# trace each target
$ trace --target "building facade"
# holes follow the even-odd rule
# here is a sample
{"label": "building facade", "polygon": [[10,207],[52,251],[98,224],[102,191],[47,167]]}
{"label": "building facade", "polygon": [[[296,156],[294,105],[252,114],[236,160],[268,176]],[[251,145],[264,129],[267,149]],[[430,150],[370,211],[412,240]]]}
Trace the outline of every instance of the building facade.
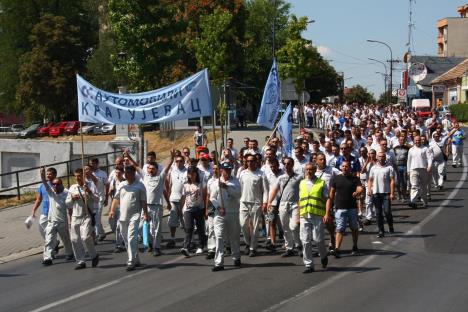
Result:
{"label": "building facade", "polygon": [[438,34],[437,40],[438,48],[438,56],[443,57],[468,57],[468,20],[466,17],[466,13],[468,10],[468,4],[458,7],[458,11],[461,17],[450,17],[442,19],[437,22]]}

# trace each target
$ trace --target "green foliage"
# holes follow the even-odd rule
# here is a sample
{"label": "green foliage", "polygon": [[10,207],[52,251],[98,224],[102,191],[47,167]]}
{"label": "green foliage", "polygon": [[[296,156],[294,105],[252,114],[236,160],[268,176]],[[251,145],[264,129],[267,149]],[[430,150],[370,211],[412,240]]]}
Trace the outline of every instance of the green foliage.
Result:
{"label": "green foliage", "polygon": [[113,65],[111,61],[111,56],[118,53],[114,42],[111,36],[113,33],[107,33],[102,35],[98,47],[93,52],[87,63],[87,72],[88,74],[86,78],[92,83],[102,89],[108,91],[117,90],[119,83],[117,75],[115,74]]}
{"label": "green foliage", "polygon": [[86,52],[80,39],[80,29],[75,26],[71,26],[63,16],[55,16],[51,14],[44,14],[32,30],[30,40],[32,49],[21,57],[19,71],[19,85],[17,89],[17,98],[22,110],[26,112],[27,119],[37,119],[44,116],[56,118],[60,116],[61,118],[76,116],[76,106],[73,100],[76,98],[76,84],[75,73],[84,69],[84,64]]}
{"label": "green foliage", "polygon": [[279,69],[282,78],[290,78],[294,79],[296,92],[299,93],[305,90],[310,93],[312,101],[318,101],[327,96],[336,94],[338,90],[338,75],[332,66],[324,59],[313,45],[311,41],[303,38],[302,33],[307,29],[308,19],[307,17],[296,18],[293,14],[290,19],[286,30],[287,38],[284,46],[278,51]]}
{"label": "green foliage", "polygon": [[457,121],[462,122],[467,122],[468,120],[468,103],[464,103],[462,104],[454,104],[449,106],[450,111],[452,116],[456,118]]}
{"label": "green foliage", "polygon": [[398,97],[391,95],[391,91],[390,90],[380,94],[378,102],[380,104],[387,104],[389,99],[389,96],[391,96],[390,100],[390,104],[394,104],[398,103]]}
{"label": "green foliage", "polygon": [[177,35],[181,30],[182,23],[176,21],[174,17],[178,8],[172,1],[156,1],[146,0],[140,1],[110,0],[109,5],[109,19],[117,42],[117,51],[122,51],[126,53],[126,60],[119,60],[116,54],[111,56],[117,75],[126,78],[130,91],[144,91],[157,88],[173,81],[170,71],[180,58],[181,54],[181,49],[177,40]]}
{"label": "green foliage", "polygon": [[216,8],[212,14],[201,16],[200,21],[200,36],[194,43],[196,57],[200,68],[208,68],[210,74],[210,78],[219,84],[230,76],[234,68],[234,63],[228,58],[229,54],[229,43],[234,35],[234,30],[230,27],[233,16],[231,13]]}
{"label": "green foliage", "polygon": [[347,94],[345,95],[344,100],[349,103],[370,104],[375,102],[375,100],[372,94],[365,88],[360,85],[355,85],[349,89]]}
{"label": "green foliage", "polygon": [[[65,1],[67,0],[32,0],[28,1],[6,0],[0,0],[0,6],[1,10],[0,19],[0,78],[0,108],[3,111],[22,110],[24,105],[16,100],[20,81],[19,72],[20,62],[23,58],[24,54],[29,52],[33,49],[30,39],[31,31],[40,21],[42,16],[48,14],[64,17],[69,25],[72,25],[80,28],[80,44],[85,50],[91,47],[97,42],[97,16],[93,12],[97,12],[95,0]],[[44,109],[28,107],[29,111],[35,111],[40,112]]]}

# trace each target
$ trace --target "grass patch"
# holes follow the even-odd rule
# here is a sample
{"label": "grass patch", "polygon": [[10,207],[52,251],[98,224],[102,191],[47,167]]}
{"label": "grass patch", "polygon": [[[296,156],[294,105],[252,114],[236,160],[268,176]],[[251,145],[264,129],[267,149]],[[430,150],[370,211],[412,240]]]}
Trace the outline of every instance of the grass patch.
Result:
{"label": "grass patch", "polygon": [[27,192],[29,193],[22,194],[20,200],[18,200],[17,196],[1,196],[0,199],[0,209],[17,206],[34,202],[35,198],[35,193],[33,192]]}

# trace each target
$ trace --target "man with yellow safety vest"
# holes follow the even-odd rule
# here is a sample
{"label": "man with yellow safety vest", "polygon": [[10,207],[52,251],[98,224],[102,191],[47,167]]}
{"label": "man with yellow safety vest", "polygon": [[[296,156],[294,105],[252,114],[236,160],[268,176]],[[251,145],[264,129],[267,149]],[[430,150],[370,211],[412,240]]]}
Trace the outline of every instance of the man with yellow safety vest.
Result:
{"label": "man with yellow safety vest", "polygon": [[305,178],[300,182],[299,191],[300,236],[303,246],[303,260],[305,267],[304,273],[309,273],[314,272],[313,256],[312,239],[317,243],[322,266],[325,270],[328,264],[327,252],[324,239],[324,224],[330,220],[330,215],[331,203],[328,197],[328,189],[325,181],[315,176],[317,166],[313,163],[308,163],[305,167]]}

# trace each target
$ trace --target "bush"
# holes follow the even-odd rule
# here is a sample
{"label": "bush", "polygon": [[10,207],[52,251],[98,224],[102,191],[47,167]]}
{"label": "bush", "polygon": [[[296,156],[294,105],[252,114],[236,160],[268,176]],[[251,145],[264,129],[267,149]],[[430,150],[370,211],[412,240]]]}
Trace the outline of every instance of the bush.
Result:
{"label": "bush", "polygon": [[468,104],[466,103],[462,104],[456,104],[449,106],[450,110],[452,116],[456,118],[456,120],[460,122],[464,122],[468,121]]}

